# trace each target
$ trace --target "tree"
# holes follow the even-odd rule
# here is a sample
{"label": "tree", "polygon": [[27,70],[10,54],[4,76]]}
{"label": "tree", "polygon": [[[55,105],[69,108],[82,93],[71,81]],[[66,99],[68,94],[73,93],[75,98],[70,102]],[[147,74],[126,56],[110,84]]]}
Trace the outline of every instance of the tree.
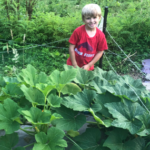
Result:
{"label": "tree", "polygon": [[30,21],[32,16],[34,6],[37,4],[38,0],[26,0],[26,13],[28,14],[29,18]]}

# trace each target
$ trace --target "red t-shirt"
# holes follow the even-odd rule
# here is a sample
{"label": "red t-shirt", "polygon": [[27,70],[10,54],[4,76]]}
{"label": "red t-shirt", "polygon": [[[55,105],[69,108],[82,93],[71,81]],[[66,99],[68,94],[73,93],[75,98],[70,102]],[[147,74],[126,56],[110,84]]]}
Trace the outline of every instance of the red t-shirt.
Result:
{"label": "red t-shirt", "polygon": [[[69,40],[69,44],[70,43],[74,45],[75,45],[75,55],[76,61],[79,67],[81,67],[89,63],[94,57],[98,51],[100,51],[107,50],[108,48],[104,33],[102,32],[97,28],[96,29],[96,35],[95,33],[94,37],[89,37],[85,29],[85,25],[83,25],[75,29]],[[70,57],[69,57],[67,61],[67,65],[72,65],[72,63]],[[93,70],[94,69],[94,65],[89,69],[89,70]]]}

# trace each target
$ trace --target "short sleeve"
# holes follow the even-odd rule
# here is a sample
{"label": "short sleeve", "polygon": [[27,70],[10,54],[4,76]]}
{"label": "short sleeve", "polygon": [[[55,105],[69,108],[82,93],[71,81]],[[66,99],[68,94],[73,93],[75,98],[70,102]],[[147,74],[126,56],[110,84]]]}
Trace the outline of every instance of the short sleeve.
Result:
{"label": "short sleeve", "polygon": [[108,49],[108,47],[106,39],[104,33],[102,37],[101,35],[98,43],[97,50],[98,51],[103,51]]}
{"label": "short sleeve", "polygon": [[76,30],[75,29],[69,40],[69,44],[70,43],[74,45],[76,45],[79,39],[78,35]]}

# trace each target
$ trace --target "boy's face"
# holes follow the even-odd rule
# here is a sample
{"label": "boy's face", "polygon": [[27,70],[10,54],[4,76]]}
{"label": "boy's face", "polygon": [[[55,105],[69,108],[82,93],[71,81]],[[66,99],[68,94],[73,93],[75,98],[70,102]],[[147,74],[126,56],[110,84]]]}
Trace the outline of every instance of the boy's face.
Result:
{"label": "boy's face", "polygon": [[101,17],[97,15],[98,16],[85,16],[83,22],[84,20],[85,25],[87,28],[87,29],[91,30],[92,29],[96,29],[97,26],[99,22]]}

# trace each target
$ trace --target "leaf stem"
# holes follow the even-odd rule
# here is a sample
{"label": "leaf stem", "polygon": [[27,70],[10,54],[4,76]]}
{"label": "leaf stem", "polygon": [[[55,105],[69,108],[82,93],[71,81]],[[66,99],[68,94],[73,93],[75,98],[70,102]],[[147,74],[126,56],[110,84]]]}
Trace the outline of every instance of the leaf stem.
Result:
{"label": "leaf stem", "polygon": [[88,122],[85,123],[97,124],[97,122],[86,121]]}
{"label": "leaf stem", "polygon": [[84,150],[76,143],[69,137],[66,135],[65,135],[72,143],[73,141],[73,144],[79,148],[79,150]]}
{"label": "leaf stem", "polygon": [[97,124],[98,128],[101,129],[100,125],[99,124],[98,122]]}
{"label": "leaf stem", "polygon": [[46,100],[46,96],[45,98],[45,100],[44,111],[45,111]]}
{"label": "leaf stem", "polygon": [[[21,128],[19,129],[30,135],[34,136],[35,132],[31,131],[28,131],[24,129]],[[34,134],[31,134],[32,133]]]}
{"label": "leaf stem", "polygon": [[26,148],[36,143],[32,143],[23,147]]}

